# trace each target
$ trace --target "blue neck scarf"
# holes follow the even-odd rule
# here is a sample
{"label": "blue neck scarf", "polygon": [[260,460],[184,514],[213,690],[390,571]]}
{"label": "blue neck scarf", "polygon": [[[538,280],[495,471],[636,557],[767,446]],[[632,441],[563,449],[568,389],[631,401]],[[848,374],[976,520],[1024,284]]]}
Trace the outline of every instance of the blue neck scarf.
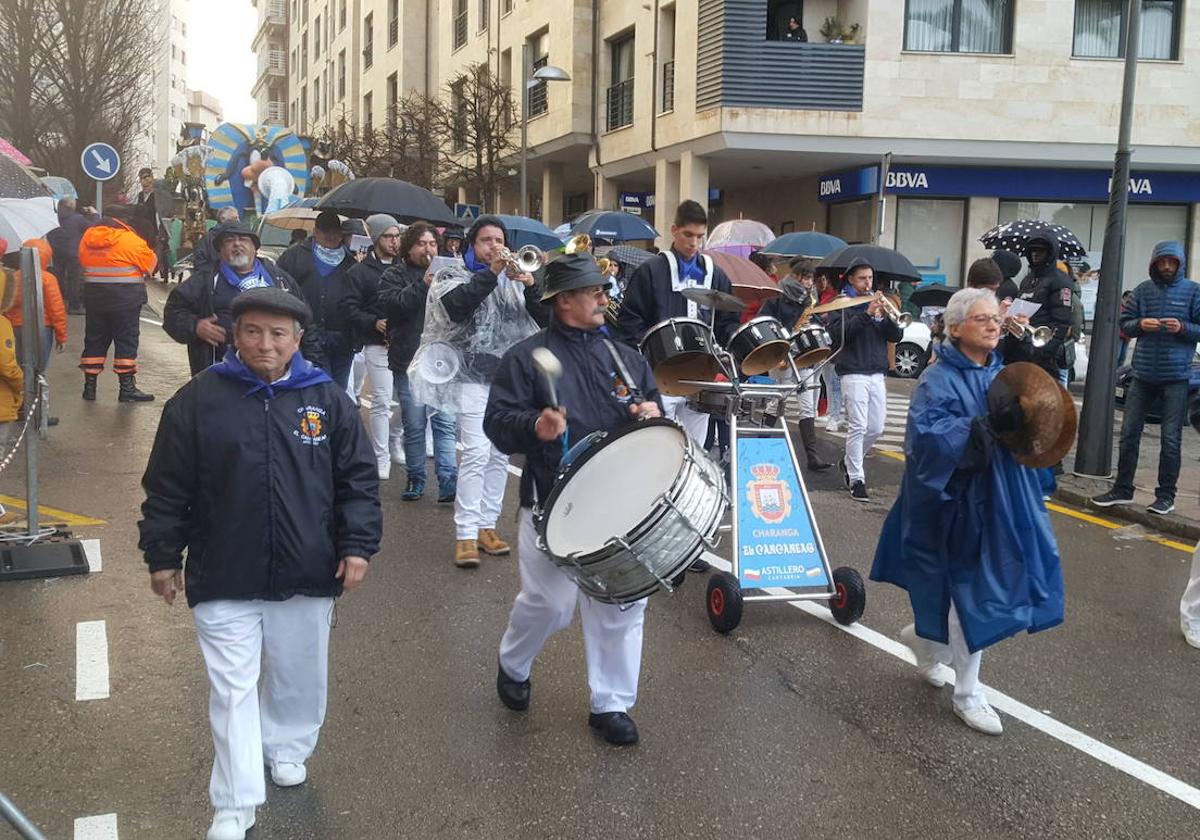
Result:
{"label": "blue neck scarf", "polygon": [[693,256],[691,260],[685,260],[673,247],[672,250],[679,264],[679,273],[680,279],[694,279],[703,281],[705,275],[703,270],[700,266],[700,255],[698,251]]}
{"label": "blue neck scarf", "polygon": [[473,246],[468,247],[463,256],[464,263],[471,272],[478,272],[486,270],[490,270],[490,266],[477,260],[475,254]]}
{"label": "blue neck scarf", "polygon": [[241,275],[223,261],[219,262],[219,270],[222,276],[231,286],[240,291],[257,288],[274,286],[273,278],[264,268],[261,262],[257,258],[248,274]]}
{"label": "blue neck scarf", "polygon": [[337,269],[345,259],[346,252],[343,246],[332,249],[321,247],[315,239],[311,240],[315,266],[319,275],[326,278]]}

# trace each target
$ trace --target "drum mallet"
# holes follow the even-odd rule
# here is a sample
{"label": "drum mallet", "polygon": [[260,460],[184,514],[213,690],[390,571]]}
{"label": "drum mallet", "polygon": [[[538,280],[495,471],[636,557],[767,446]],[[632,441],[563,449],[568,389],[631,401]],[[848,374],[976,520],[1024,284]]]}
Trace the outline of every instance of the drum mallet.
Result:
{"label": "drum mallet", "polygon": [[[562,374],[562,364],[555,354],[546,347],[538,347],[533,349],[531,356],[534,366],[544,378],[548,388],[550,401],[555,409],[561,409],[557,394],[556,383]],[[569,432],[563,432],[563,454],[565,458],[569,448],[568,436]]]}

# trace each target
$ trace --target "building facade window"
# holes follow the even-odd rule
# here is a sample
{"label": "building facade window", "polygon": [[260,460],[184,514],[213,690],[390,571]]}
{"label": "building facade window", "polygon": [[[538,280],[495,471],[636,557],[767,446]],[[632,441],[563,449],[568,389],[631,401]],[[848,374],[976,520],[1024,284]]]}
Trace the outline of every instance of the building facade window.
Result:
{"label": "building facade window", "polygon": [[301,0],[302,6],[302,22],[307,24],[309,15],[309,0]]}
{"label": "building facade window", "polygon": [[835,203],[829,204],[827,231],[849,243],[872,242],[873,215],[873,202],[869,199]]}
{"label": "building facade window", "polygon": [[394,47],[398,41],[399,17],[399,0],[389,0],[388,27],[388,49]]}
{"label": "building facade window", "polygon": [[[1122,0],[1076,0],[1074,25],[1073,56],[1080,57],[1123,58],[1126,35],[1126,2]],[[1180,0],[1142,0],[1140,31],[1139,59],[1178,60],[1180,9]]]}
{"label": "building facade window", "polygon": [[905,15],[904,48],[910,51],[985,53],[1009,54],[1012,50],[1013,12],[1014,0],[905,0]]}
{"label": "building facade window", "polygon": [[346,0],[339,0],[338,11],[338,31],[340,32],[345,30],[347,21],[347,5]]}
{"label": "building facade window", "polygon": [[490,18],[490,0],[479,0],[479,31],[484,31],[488,29]]}
{"label": "building facade window", "polygon": [[321,17],[319,14],[314,18],[313,29],[313,44],[314,58],[320,57],[321,51]]}
{"label": "building facade window", "polygon": [[513,10],[514,6],[513,0],[502,0],[502,4],[501,7],[502,11],[502,15],[506,15],[510,14]]}
{"label": "building facade window", "polygon": [[307,87],[302,87],[300,95],[300,126],[302,131],[307,130],[308,122],[307,89]]}
{"label": "building facade window", "polygon": [[611,84],[607,92],[606,102],[607,118],[607,131],[631,125],[633,121],[634,71],[634,36],[632,32],[610,43],[611,59]]}
{"label": "building facade window", "polygon": [[[546,113],[548,108],[547,85],[546,81],[538,81],[530,86],[528,96],[528,115],[531,117]],[[530,48],[529,53],[532,57],[532,64],[529,72],[531,77],[533,72],[548,64],[548,32],[543,32],[529,39]]]}
{"label": "building facade window", "polygon": [[393,73],[387,77],[387,106],[386,121],[389,129],[394,129],[398,119],[398,73]]}
{"label": "building facade window", "polygon": [[451,106],[455,116],[452,134],[452,152],[459,153],[465,151],[467,144],[467,131],[465,109],[464,82],[458,81],[451,88]]}
{"label": "building facade window", "polygon": [[301,78],[307,78],[308,56],[308,36],[307,31],[302,35],[301,48],[301,55],[300,72]]}
{"label": "building facade window", "polygon": [[291,52],[291,70],[293,78],[297,77],[298,72],[297,49],[293,48]]}
{"label": "building facade window", "polygon": [[457,50],[466,44],[468,32],[468,7],[467,0],[454,0],[452,20],[452,49]]}
{"label": "building facade window", "polygon": [[363,59],[363,66],[364,70],[370,68],[373,63],[373,13],[367,15],[364,20],[363,41],[363,47],[362,51]]}
{"label": "building facade window", "polygon": [[363,128],[363,132],[367,134],[371,133],[373,129],[372,112],[372,92],[367,92],[363,97],[362,105],[363,109],[362,122]]}
{"label": "building facade window", "polygon": [[339,52],[337,66],[337,94],[339,100],[344,99],[346,90],[346,52],[344,49]]}
{"label": "building facade window", "polygon": [[312,96],[313,106],[313,120],[319,120],[321,112],[320,79],[314,79],[313,83],[313,92]]}
{"label": "building facade window", "polygon": [[915,199],[902,197],[890,200],[897,202],[896,219],[896,248],[907,256],[925,279],[956,287],[964,286],[965,276],[962,264],[966,202],[961,199]]}

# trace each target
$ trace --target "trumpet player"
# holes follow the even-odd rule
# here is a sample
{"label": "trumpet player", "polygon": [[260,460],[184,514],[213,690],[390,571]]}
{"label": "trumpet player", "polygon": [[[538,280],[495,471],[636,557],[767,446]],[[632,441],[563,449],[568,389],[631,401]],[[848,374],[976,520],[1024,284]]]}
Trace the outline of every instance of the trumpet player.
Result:
{"label": "trumpet player", "polygon": [[[903,337],[902,319],[893,305],[877,293],[868,305],[836,310],[830,316],[828,328],[836,353],[834,366],[841,378],[843,403],[849,421],[844,454],[838,463],[843,480],[854,501],[865,502],[869,499],[863,462],[864,453],[874,445],[884,430],[887,410],[886,375],[889,368],[887,342],[900,342]],[[874,268],[864,260],[852,260],[844,272],[842,294],[851,297],[871,297],[874,281]]]}

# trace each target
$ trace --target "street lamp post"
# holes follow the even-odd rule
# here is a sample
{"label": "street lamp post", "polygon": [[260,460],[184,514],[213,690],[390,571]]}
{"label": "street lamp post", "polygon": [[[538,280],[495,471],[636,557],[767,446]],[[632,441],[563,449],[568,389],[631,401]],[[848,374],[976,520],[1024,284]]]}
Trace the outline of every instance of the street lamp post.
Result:
{"label": "street lamp post", "polygon": [[529,43],[524,43],[522,48],[521,117],[520,191],[520,215],[528,215],[527,176],[528,133],[527,126],[529,115],[529,93],[532,86],[539,82],[562,81],[570,81],[572,77],[564,70],[555,66],[547,65],[537,69],[530,78],[528,74],[531,63],[529,56]]}

